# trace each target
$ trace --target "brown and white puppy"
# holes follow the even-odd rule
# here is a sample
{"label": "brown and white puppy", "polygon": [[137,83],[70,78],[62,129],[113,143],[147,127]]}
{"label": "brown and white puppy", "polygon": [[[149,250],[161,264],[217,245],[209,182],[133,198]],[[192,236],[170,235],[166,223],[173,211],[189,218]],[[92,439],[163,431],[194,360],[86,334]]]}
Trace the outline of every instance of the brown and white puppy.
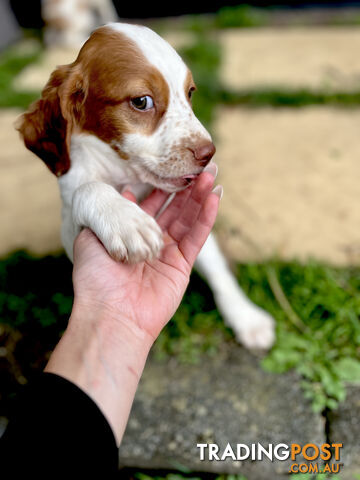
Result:
{"label": "brown and white puppy", "polygon": [[[155,220],[137,206],[120,195],[121,187],[130,184],[137,195],[142,197],[155,187],[171,193],[185,189],[210,161],[215,151],[210,135],[194,115],[191,104],[191,96],[195,86],[191,73],[174,49],[153,31],[145,27],[113,22],[96,30],[82,48],[74,63],[59,67],[52,75],[39,100],[22,117],[19,128],[27,147],[41,158],[58,178],[63,203],[62,218],[62,240],[68,256],[72,258],[73,242],[82,227],[91,228],[114,258],[134,262],[157,257],[162,247],[162,234]],[[249,301],[240,289],[214,239],[211,235],[199,255],[198,268],[206,277],[213,290],[219,310],[240,341],[250,348],[269,348],[274,340],[274,325],[271,317]]]}

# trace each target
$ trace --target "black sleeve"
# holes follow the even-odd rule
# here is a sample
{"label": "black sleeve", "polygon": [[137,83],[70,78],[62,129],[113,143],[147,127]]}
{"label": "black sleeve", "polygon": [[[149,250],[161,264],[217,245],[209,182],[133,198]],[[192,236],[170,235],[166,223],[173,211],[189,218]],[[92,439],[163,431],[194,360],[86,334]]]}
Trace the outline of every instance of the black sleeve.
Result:
{"label": "black sleeve", "polygon": [[[99,408],[92,399],[73,383],[57,375],[50,373],[40,373],[36,379],[25,386],[17,401],[14,411],[7,428],[0,442],[0,479],[27,478],[75,478],[73,474],[78,474],[82,478],[92,478],[111,479],[116,476],[118,463],[118,452],[114,435],[108,422]],[[27,475],[20,478],[19,473]]]}

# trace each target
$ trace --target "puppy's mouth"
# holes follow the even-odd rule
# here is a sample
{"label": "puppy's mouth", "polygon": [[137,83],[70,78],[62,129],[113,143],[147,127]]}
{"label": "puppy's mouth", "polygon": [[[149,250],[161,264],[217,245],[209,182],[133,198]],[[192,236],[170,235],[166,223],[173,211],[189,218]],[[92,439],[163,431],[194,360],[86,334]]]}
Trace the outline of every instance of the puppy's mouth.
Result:
{"label": "puppy's mouth", "polygon": [[195,181],[200,174],[202,172],[200,172],[196,174],[185,175],[182,177],[181,178],[189,185]]}
{"label": "puppy's mouth", "polygon": [[167,191],[167,187],[172,191],[181,190],[186,188],[192,184],[197,178],[200,175],[201,171],[197,173],[187,174],[177,177],[164,177],[157,174],[150,170],[147,170],[151,176],[153,181],[152,182],[156,188],[157,187]]}

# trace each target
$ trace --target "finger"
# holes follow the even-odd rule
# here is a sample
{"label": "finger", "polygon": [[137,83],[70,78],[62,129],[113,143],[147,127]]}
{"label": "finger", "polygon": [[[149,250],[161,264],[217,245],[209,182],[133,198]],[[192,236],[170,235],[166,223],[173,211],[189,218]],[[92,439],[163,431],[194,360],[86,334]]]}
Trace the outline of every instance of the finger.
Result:
{"label": "finger", "polygon": [[210,193],[203,204],[196,221],[192,227],[179,243],[178,247],[187,263],[192,267],[214,224],[217,214],[221,195],[221,191],[216,193]]}
{"label": "finger", "polygon": [[[169,226],[180,214],[186,202],[190,195],[194,185],[190,185],[188,188],[176,194],[176,195],[170,206],[166,208],[159,218],[157,220],[162,229],[166,230]],[[218,169],[217,165],[213,162],[210,162],[205,168],[202,172],[209,172],[215,179],[217,175]]]}
{"label": "finger", "polygon": [[170,236],[176,241],[180,241],[181,239],[193,225],[197,219],[200,211],[205,200],[213,188],[214,178],[211,174],[204,172],[199,177],[191,192],[189,197],[177,217],[169,226],[167,230]]}
{"label": "finger", "polygon": [[137,203],[137,201],[136,197],[133,192],[130,184],[126,184],[122,189],[121,191],[121,195],[125,198],[129,200],[134,203]]}
{"label": "finger", "polygon": [[182,191],[177,193],[171,203],[167,207],[157,220],[158,223],[163,230],[166,230],[168,227],[179,215],[191,193],[193,186],[191,185],[186,189]]}
{"label": "finger", "polygon": [[135,195],[129,190],[126,190],[122,192],[121,195],[128,200],[129,200],[134,203],[137,203]]}
{"label": "finger", "polygon": [[96,235],[88,228],[83,228],[80,232],[75,239],[73,247],[74,264],[80,261],[83,256],[87,256],[89,251],[94,251],[104,250],[102,244]]}
{"label": "finger", "polygon": [[150,195],[143,201],[141,202],[140,206],[145,212],[154,217],[161,208],[166,201],[169,196],[169,193],[163,191],[158,189],[154,189]]}

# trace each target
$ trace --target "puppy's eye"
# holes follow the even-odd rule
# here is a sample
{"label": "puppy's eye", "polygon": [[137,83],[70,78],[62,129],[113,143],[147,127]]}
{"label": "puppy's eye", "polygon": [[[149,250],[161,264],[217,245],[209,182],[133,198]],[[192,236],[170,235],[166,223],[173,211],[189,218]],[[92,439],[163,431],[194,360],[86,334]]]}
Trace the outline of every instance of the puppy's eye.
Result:
{"label": "puppy's eye", "polygon": [[188,98],[191,99],[192,97],[193,92],[195,91],[195,87],[191,87],[188,92]]}
{"label": "puppy's eye", "polygon": [[144,96],[140,97],[132,98],[131,101],[132,106],[139,110],[144,111],[148,110],[154,107],[154,103],[152,97],[148,96]]}

